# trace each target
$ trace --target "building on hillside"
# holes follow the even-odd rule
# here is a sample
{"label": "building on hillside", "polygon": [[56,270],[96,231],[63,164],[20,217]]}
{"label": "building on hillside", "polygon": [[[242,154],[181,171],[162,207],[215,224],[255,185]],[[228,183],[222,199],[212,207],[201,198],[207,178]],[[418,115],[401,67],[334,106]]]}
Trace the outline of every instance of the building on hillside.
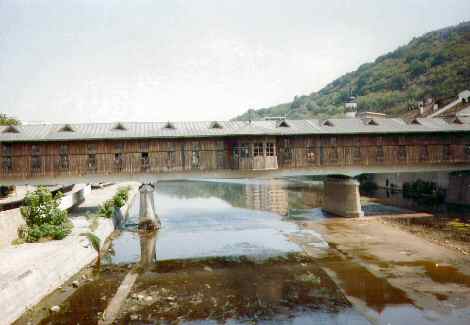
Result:
{"label": "building on hillside", "polygon": [[355,118],[357,113],[357,101],[355,96],[350,96],[346,101],[344,106],[345,112],[345,116],[348,118]]}
{"label": "building on hillside", "polygon": [[463,90],[465,91],[461,91],[458,95],[458,99],[462,102],[465,103],[469,103],[470,101],[470,90]]}

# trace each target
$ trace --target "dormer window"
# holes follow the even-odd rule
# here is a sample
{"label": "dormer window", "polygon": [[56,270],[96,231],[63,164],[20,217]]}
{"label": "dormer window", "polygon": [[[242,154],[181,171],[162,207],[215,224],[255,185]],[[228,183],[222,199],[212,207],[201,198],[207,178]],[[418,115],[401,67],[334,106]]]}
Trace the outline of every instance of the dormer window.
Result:
{"label": "dormer window", "polygon": [[280,121],[277,125],[277,127],[290,127],[290,124],[285,120]]}
{"label": "dormer window", "polygon": [[464,124],[464,122],[458,117],[456,117],[453,122],[455,124]]}
{"label": "dormer window", "polygon": [[222,129],[223,127],[219,122],[215,121],[211,123],[209,127],[211,129]]}
{"label": "dormer window", "polygon": [[329,120],[327,120],[323,122],[322,125],[323,126],[333,127],[335,125]]}
{"label": "dormer window", "polygon": [[172,130],[176,129],[175,125],[173,123],[169,122],[167,122],[163,128],[166,129],[168,129]]}
{"label": "dormer window", "polygon": [[4,129],[2,133],[20,133],[20,132],[16,126],[10,125],[5,129]]}
{"label": "dormer window", "polygon": [[125,131],[128,129],[120,122],[118,122],[113,128],[113,130],[118,131]]}
{"label": "dormer window", "polygon": [[58,130],[60,132],[73,132],[75,131],[70,124],[67,124],[65,125]]}
{"label": "dormer window", "polygon": [[418,119],[414,119],[411,123],[411,124],[416,125],[422,125],[422,124]]}
{"label": "dormer window", "polygon": [[370,119],[367,123],[367,125],[376,126],[380,125],[379,124],[376,120],[372,119]]}

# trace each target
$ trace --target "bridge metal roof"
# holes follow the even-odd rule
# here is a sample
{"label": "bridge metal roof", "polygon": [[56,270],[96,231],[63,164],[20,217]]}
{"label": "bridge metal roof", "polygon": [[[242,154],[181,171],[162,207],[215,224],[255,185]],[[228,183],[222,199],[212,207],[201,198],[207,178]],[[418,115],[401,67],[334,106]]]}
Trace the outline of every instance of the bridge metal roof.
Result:
{"label": "bridge metal roof", "polygon": [[263,121],[234,121],[182,122],[129,122],[107,123],[61,124],[39,124],[23,125],[12,127],[0,126],[0,142],[51,141],[108,139],[168,138],[186,138],[224,136],[262,135],[302,135],[341,134],[365,134],[422,133],[470,131],[470,118],[461,118],[457,123],[447,122],[443,119],[437,118],[419,118],[410,123],[394,118],[371,118],[364,119],[345,118],[321,120],[315,119],[301,120]]}

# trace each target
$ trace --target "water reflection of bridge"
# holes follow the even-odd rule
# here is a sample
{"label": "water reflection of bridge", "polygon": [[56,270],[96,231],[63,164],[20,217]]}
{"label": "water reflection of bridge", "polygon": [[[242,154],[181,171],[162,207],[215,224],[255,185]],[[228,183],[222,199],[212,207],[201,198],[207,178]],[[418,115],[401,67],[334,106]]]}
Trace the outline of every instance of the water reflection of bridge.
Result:
{"label": "water reflection of bridge", "polygon": [[258,184],[247,184],[245,189],[246,203],[246,207],[251,209],[275,212],[281,215],[287,215],[289,206],[288,201],[288,192],[280,181],[271,181],[273,182]]}
{"label": "water reflection of bridge", "polygon": [[301,187],[289,186],[288,187],[286,182],[278,180],[273,180],[261,183],[253,184],[247,184],[245,189],[246,201],[246,207],[253,209],[273,212],[284,216],[288,214],[289,210],[301,207],[318,208],[323,206],[323,190],[318,186],[305,186],[304,183]]}

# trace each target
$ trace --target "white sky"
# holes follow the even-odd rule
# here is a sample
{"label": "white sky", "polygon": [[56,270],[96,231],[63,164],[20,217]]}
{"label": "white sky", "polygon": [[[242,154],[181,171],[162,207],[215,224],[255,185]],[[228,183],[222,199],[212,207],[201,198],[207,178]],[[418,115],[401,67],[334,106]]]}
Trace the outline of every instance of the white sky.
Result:
{"label": "white sky", "polygon": [[251,108],[260,108],[292,100],[295,95],[306,94],[319,89],[336,78],[426,32],[470,19],[470,0],[400,0],[388,1],[366,0],[327,0],[175,0],[171,1],[139,0],[126,1],[108,0],[0,0],[0,111],[28,121],[72,122],[113,121],[222,120],[231,118]]}

